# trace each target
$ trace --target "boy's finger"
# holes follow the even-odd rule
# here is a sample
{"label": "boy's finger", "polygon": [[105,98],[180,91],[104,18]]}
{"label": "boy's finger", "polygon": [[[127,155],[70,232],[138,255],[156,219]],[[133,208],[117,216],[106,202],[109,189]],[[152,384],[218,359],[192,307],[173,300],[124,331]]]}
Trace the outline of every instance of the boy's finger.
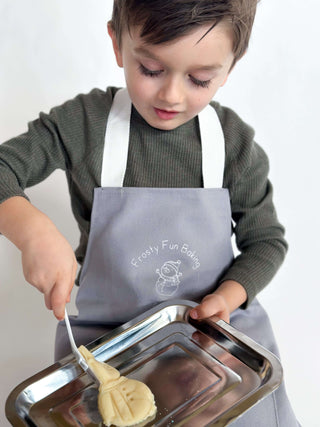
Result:
{"label": "boy's finger", "polygon": [[48,310],[51,310],[52,309],[51,302],[51,288],[50,291],[45,293],[44,294],[45,304]]}
{"label": "boy's finger", "polygon": [[59,280],[61,281],[57,281],[53,288],[51,292],[50,301],[51,299],[51,309],[53,310],[55,317],[59,320],[64,320],[65,306],[68,300],[70,292],[70,284],[64,280]]}
{"label": "boy's finger", "polygon": [[218,299],[219,298],[211,297],[203,301],[190,312],[190,316],[195,319],[203,319],[208,318],[215,315],[219,313],[221,309]]}

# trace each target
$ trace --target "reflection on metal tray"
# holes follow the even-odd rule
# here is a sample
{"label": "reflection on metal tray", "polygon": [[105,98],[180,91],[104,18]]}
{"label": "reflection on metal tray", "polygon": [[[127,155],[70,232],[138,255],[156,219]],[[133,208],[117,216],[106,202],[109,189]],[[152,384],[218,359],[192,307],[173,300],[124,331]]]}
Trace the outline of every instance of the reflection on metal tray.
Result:
{"label": "reflection on metal tray", "polygon": [[[240,332],[221,320],[214,321],[194,321],[188,315],[189,309],[197,305],[189,301],[177,300],[161,304],[122,326],[96,340],[87,346],[93,353],[97,360],[107,362],[118,369],[122,375],[145,382],[154,393],[158,411],[155,418],[145,426],[183,426],[187,427],[218,426],[226,426],[260,400],[278,387],[282,379],[282,369],[279,361],[274,355]],[[77,364],[74,357],[70,355],[17,386],[8,397],[6,404],[6,416],[13,426],[84,426],[103,426],[97,407],[97,390],[95,386]]]}

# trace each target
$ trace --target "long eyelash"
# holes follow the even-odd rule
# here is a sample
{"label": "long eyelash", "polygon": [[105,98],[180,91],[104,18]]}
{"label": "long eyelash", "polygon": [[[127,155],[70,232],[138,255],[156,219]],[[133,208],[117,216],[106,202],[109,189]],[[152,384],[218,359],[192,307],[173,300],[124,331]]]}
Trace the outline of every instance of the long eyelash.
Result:
{"label": "long eyelash", "polygon": [[148,69],[141,64],[140,63],[139,68],[140,72],[144,75],[150,77],[155,77],[159,76],[162,72],[162,70],[158,70],[154,71]]}
{"label": "long eyelash", "polygon": [[[149,77],[157,77],[163,72],[162,70],[158,70],[154,71],[150,70],[141,64],[139,66],[139,70],[141,73],[142,74]],[[210,86],[211,82],[211,80],[207,80],[205,81],[197,79],[194,77],[190,75],[189,77],[191,81],[195,86],[203,88],[207,88]]]}
{"label": "long eyelash", "polygon": [[197,79],[191,76],[189,76],[190,79],[192,83],[198,87],[204,88],[208,88],[210,86],[211,82],[211,80],[205,80],[205,81]]}

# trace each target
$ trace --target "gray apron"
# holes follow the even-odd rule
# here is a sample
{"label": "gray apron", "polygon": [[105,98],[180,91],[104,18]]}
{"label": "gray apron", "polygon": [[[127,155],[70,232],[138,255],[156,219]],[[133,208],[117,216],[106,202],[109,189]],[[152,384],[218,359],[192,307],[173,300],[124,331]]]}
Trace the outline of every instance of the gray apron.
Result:
{"label": "gray apron", "polygon": [[[231,242],[231,212],[228,190],[222,188],[225,150],[223,132],[215,110],[209,105],[199,115],[202,150],[202,167],[204,188],[123,188],[123,182],[126,168],[129,143],[131,104],[127,91],[123,89],[117,92],[108,118],[102,166],[101,187],[95,189],[88,246],[80,278],[80,287],[75,301],[80,314],[71,320],[77,344],[86,344],[114,327],[131,319],[154,305],[171,298],[180,298],[198,301],[216,288],[219,278],[233,261]],[[277,390],[233,423],[235,427],[247,427],[256,426],[267,427],[276,426],[289,427],[298,425],[282,384]],[[238,309],[230,315],[232,324],[277,355],[278,351],[268,316],[255,299],[247,310]],[[55,361],[71,352],[64,322],[59,322],[56,336]]]}
{"label": "gray apron", "polygon": [[202,297],[215,289],[219,278],[232,261],[233,257],[231,245],[231,210],[228,190],[222,188],[225,146],[222,129],[215,110],[209,105],[199,116],[199,122],[202,147],[204,188],[124,188],[123,183],[126,167],[129,143],[131,104],[127,90],[123,89],[117,92],[108,118],[102,166],[101,187],[94,190],[94,198],[89,239],[85,260],[80,278],[80,287],[76,302],[79,313],[78,320],[100,322],[110,325],[116,325],[127,321],[156,304],[171,298],[181,298],[200,301]]}

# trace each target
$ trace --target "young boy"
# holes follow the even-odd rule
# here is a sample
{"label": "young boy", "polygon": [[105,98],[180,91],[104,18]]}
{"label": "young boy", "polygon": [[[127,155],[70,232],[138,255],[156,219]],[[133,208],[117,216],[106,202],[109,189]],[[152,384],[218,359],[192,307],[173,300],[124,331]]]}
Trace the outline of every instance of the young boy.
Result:
{"label": "young boy", "polygon": [[[268,162],[265,153],[253,140],[254,132],[233,112],[210,100],[226,81],[231,70],[247,49],[256,8],[256,0],[150,0],[146,2],[135,0],[115,0],[113,15],[108,27],[118,65],[124,69],[127,89],[108,88],[106,92],[95,89],[87,95],[80,95],[30,123],[28,132],[0,146],[0,231],[21,250],[23,269],[27,281],[43,293],[46,305],[61,320],[76,277],[77,261],[82,266],[78,281],[80,286],[77,296],[78,325],[99,324],[113,328],[160,302],[172,298],[192,299],[199,303],[190,316],[201,319],[216,315],[232,323],[277,354],[277,350],[267,316],[254,297],[273,277],[284,258],[287,246],[284,237],[284,230],[277,219],[272,200],[272,188],[268,179]],[[56,168],[66,170],[73,210],[81,232],[80,243],[75,256],[71,247],[49,219],[28,201],[23,189],[43,180]],[[241,426],[293,426],[297,424],[282,386],[234,424]],[[65,355],[65,331],[62,322],[57,331],[56,359]],[[234,258],[231,247],[232,220],[240,255]],[[83,336],[80,325],[79,345],[93,339],[89,327]]]}

